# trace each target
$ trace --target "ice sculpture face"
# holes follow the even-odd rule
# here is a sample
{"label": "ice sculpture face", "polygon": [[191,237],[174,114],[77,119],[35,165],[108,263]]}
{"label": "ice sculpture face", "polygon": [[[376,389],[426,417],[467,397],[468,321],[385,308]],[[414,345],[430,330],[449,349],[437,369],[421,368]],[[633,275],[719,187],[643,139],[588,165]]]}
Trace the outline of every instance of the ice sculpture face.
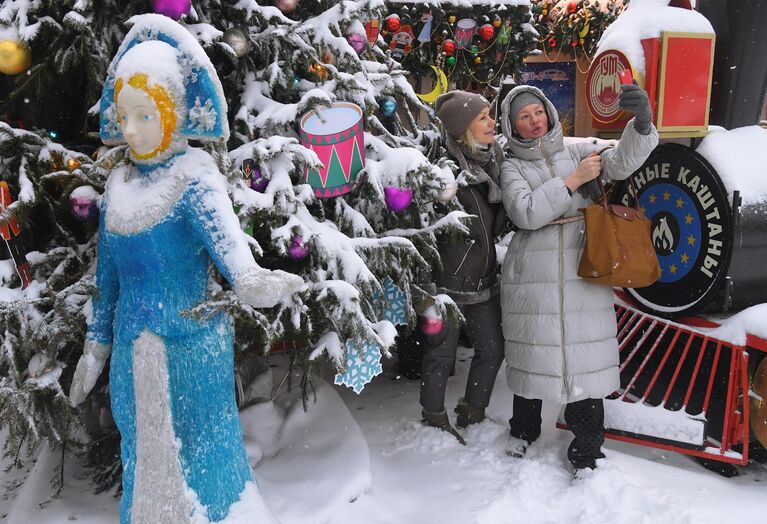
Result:
{"label": "ice sculpture face", "polygon": [[168,91],[158,84],[149,85],[149,80],[146,75],[139,74],[132,76],[125,86],[119,78],[115,90],[115,102],[121,132],[136,158],[141,159],[150,159],[165,150],[171,142],[176,123],[175,107]]}

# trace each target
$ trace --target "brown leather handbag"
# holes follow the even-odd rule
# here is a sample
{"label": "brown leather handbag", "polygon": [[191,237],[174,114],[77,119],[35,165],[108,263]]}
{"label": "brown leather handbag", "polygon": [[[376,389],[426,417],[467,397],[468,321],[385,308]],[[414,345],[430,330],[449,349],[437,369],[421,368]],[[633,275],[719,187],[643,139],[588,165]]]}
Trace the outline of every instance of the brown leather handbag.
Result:
{"label": "brown leather handbag", "polygon": [[597,179],[602,195],[598,202],[581,209],[585,218],[585,243],[578,269],[578,275],[585,280],[593,283],[628,288],[639,288],[651,285],[660,277],[660,268],[650,235],[651,222],[638,207],[636,203],[634,208],[608,203],[602,179]]}

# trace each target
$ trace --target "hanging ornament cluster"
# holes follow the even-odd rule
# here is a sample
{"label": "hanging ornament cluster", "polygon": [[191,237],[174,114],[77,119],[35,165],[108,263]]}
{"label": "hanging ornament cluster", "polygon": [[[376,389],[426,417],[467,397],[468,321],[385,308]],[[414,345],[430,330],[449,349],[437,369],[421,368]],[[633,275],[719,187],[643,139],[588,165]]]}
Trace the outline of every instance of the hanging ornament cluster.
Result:
{"label": "hanging ornament cluster", "polygon": [[[537,36],[529,28],[531,13],[529,4],[509,5],[492,5],[488,3],[457,5],[450,3],[419,3],[409,4],[388,4],[392,10],[383,21],[381,33],[392,58],[399,61],[409,71],[434,78],[434,90],[441,87],[441,74],[452,84],[461,89],[471,88],[470,84],[490,84],[499,82],[501,70],[507,73],[521,70],[522,59],[537,46]],[[434,94],[433,90],[418,96],[427,101]]]}
{"label": "hanging ornament cluster", "polygon": [[31,64],[31,52],[28,46],[19,40],[11,39],[0,40],[0,73],[8,75],[16,75],[22,73],[28,69]]}
{"label": "hanging ornament cluster", "polygon": [[164,15],[172,19],[177,21],[184,15],[190,14],[191,6],[191,0],[152,0],[152,5],[154,13]]}
{"label": "hanging ornament cluster", "polygon": [[605,30],[623,11],[629,0],[531,0],[535,27],[541,37],[541,49],[548,54],[563,52],[574,54],[582,53],[588,57],[592,56],[601,37]]}

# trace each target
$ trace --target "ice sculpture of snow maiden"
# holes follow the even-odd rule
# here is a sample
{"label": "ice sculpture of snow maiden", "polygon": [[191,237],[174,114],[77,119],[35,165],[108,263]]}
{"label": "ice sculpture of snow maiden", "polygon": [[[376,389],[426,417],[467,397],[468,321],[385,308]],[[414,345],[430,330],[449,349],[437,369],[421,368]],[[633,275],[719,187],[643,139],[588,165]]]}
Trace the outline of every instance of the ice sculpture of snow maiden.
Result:
{"label": "ice sculpture of snow maiden", "polygon": [[153,523],[268,522],[273,520],[254,483],[245,452],[234,398],[233,335],[230,319],[222,314],[206,322],[183,314],[206,298],[207,278],[211,260],[243,301],[257,307],[269,307],[299,288],[303,279],[281,271],[268,271],[257,266],[228,199],[224,181],[214,161],[205,151],[188,146],[187,140],[224,140],[228,139],[227,109],[220,81],[202,48],[186,29],[164,16],[149,14],[131,18],[133,25],[110,66],[101,99],[101,138],[106,144],[128,143],[131,162],[117,166],[107,181],[101,207],[96,281],[98,289],[83,355],[77,367],[70,395],[73,404],[81,402],[93,386],[111,351],[110,388],[113,414],[121,434],[123,489],[120,511],[121,524]]}

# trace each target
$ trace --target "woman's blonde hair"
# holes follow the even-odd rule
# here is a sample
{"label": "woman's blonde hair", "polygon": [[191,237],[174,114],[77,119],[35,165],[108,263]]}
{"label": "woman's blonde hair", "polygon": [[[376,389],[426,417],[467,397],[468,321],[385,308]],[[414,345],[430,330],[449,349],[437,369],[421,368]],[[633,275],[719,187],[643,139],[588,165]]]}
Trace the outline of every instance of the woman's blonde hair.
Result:
{"label": "woman's blonde hair", "polygon": [[476,153],[477,147],[477,143],[472,132],[469,127],[463,134],[460,138],[459,141],[466,145],[472,153]]}

